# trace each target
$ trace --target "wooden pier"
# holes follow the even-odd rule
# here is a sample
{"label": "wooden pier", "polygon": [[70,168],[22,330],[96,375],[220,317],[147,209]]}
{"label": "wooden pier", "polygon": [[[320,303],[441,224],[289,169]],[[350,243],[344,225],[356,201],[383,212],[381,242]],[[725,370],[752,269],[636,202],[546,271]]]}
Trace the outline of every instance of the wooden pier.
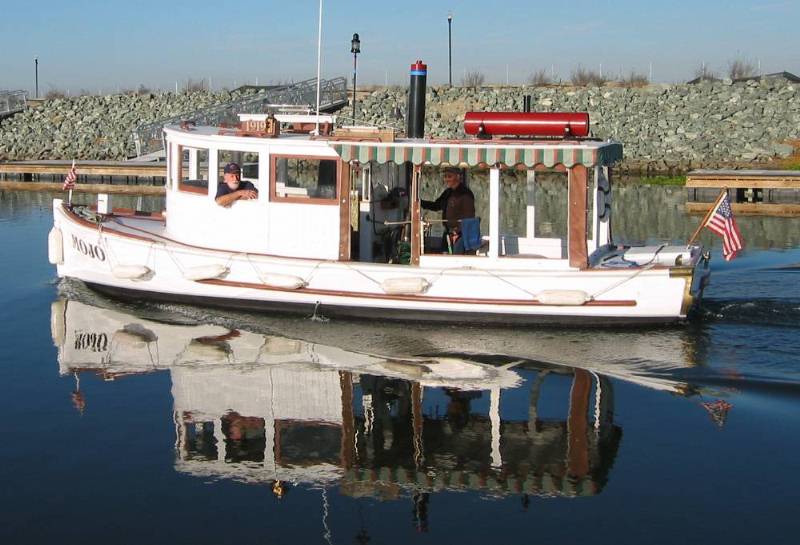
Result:
{"label": "wooden pier", "polygon": [[[156,177],[166,177],[166,163],[126,161],[76,161],[76,169],[79,175],[95,176]],[[34,176],[47,175],[66,175],[72,165],[72,161],[66,160],[42,160],[38,161],[12,161],[0,162],[0,174],[4,177],[9,174]]]}
{"label": "wooden pier", "polygon": [[800,216],[800,171],[776,170],[694,170],[687,175],[687,212],[700,214],[708,211],[722,190],[727,190],[734,214],[750,215]]}
{"label": "wooden pier", "polygon": [[[97,193],[147,195],[164,195],[164,184],[166,176],[166,163],[126,161],[77,161],[75,165],[78,176],[77,191]],[[42,160],[40,161],[12,161],[0,162],[0,189],[11,190],[46,191],[61,191],[63,179],[72,166],[72,161],[64,160]]]}

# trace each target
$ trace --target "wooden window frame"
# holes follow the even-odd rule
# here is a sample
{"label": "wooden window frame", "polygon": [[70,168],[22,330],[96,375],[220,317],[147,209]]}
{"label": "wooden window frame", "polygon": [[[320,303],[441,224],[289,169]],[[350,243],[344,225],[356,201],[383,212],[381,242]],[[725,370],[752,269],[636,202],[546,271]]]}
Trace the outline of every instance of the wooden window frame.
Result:
{"label": "wooden window frame", "polygon": [[187,185],[183,183],[183,170],[184,172],[182,156],[184,150],[193,149],[206,149],[208,152],[208,148],[195,148],[185,147],[181,145],[177,145],[177,189],[179,192],[188,193],[206,196],[209,194],[210,188],[210,184],[209,180],[206,180],[208,185],[205,189],[198,187]]}
{"label": "wooden window frame", "polygon": [[[339,205],[339,197],[343,172],[343,162],[337,157],[310,155],[272,154],[270,157],[270,175],[269,184],[270,198],[271,202],[324,205],[335,206]],[[277,161],[280,159],[328,160],[336,162],[336,182],[334,186],[336,194],[331,198],[308,197],[280,196],[276,194],[277,174]]]}

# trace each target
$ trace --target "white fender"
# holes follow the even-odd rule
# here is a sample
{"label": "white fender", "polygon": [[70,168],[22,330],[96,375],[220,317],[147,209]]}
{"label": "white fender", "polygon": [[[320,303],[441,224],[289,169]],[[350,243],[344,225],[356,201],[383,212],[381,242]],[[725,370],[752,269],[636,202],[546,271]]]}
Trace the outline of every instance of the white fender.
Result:
{"label": "white fender", "polygon": [[66,335],[66,320],[65,322],[66,300],[60,299],[51,303],[51,319],[50,323],[51,327],[51,335],[54,346],[59,347],[59,348],[63,345]]}
{"label": "white fender", "polygon": [[187,344],[187,345],[178,357],[178,363],[186,364],[187,363],[208,363],[229,362],[231,359],[230,345],[226,342],[208,344],[194,339]]}
{"label": "white fender", "polygon": [[190,267],[183,271],[184,278],[194,281],[219,278],[226,276],[230,272],[230,268],[221,264],[212,264],[208,265]]}
{"label": "white fender", "polygon": [[591,300],[589,296],[585,291],[579,290],[564,290],[555,289],[551,290],[544,290],[538,293],[536,298],[542,305],[565,306],[580,306]]}
{"label": "white fender", "polygon": [[259,272],[259,278],[263,284],[274,287],[289,289],[298,289],[306,286],[307,284],[303,279],[296,276],[273,273],[267,273]]}
{"label": "white fender", "polygon": [[63,257],[64,253],[63,248],[63,238],[61,230],[54,226],[50,231],[48,237],[48,257],[50,264],[59,265],[63,264]]}
{"label": "white fender", "polygon": [[150,268],[142,265],[117,265],[112,268],[112,273],[114,277],[121,279],[130,279],[134,280],[143,278],[152,272]]}
{"label": "white fender", "polygon": [[420,294],[425,293],[431,284],[423,277],[403,277],[399,278],[389,278],[384,280],[381,284],[383,291],[387,294],[393,295],[412,294]]}
{"label": "white fender", "polygon": [[261,356],[283,356],[300,354],[302,350],[301,342],[297,340],[278,337],[267,337],[259,350],[259,357],[257,361],[261,363]]}

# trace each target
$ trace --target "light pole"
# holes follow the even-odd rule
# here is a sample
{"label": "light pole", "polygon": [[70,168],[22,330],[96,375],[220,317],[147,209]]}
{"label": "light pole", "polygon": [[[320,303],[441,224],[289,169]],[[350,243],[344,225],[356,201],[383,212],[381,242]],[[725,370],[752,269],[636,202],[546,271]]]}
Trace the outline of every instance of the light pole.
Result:
{"label": "light pole", "polygon": [[38,57],[35,57],[34,62],[35,60],[35,97],[37,98],[39,97],[38,86]]}
{"label": "light pole", "polygon": [[354,57],[353,74],[353,125],[355,125],[356,115],[356,92],[357,70],[357,56],[360,52],[360,41],[358,33],[354,33],[351,42],[351,54],[352,52]]}
{"label": "light pole", "polygon": [[452,87],[452,33],[451,29],[453,16],[451,11],[450,13],[449,11],[447,21],[448,19],[448,54],[449,62],[448,60],[449,72],[449,86]]}

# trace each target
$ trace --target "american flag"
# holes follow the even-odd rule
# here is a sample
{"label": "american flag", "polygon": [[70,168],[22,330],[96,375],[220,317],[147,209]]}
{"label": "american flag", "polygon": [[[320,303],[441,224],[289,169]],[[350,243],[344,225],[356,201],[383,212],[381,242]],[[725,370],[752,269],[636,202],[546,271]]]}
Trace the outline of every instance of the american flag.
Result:
{"label": "american flag", "polygon": [[77,174],[74,162],[71,168],[65,178],[62,189],[63,191],[72,190],[74,189],[77,178]]}
{"label": "american flag", "polygon": [[741,235],[733,215],[727,193],[724,193],[718,203],[716,209],[704,225],[723,239],[723,256],[726,261],[731,261],[743,247],[743,243]]}

